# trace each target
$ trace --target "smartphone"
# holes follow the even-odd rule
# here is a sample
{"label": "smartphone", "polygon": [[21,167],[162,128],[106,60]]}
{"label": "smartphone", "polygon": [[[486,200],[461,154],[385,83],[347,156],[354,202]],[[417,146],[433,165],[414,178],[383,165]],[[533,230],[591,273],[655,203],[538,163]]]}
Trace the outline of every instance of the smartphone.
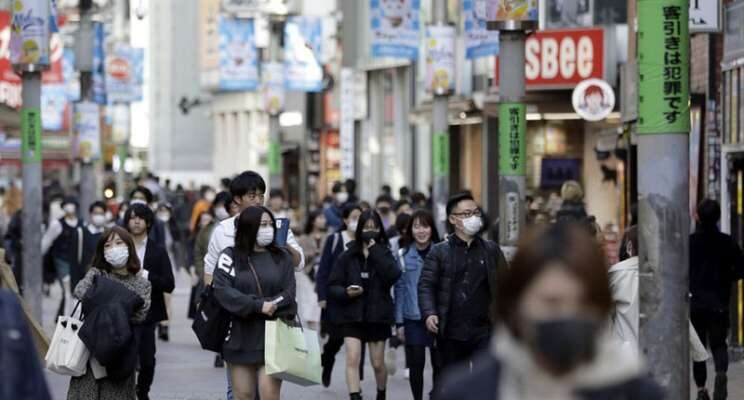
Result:
{"label": "smartphone", "polygon": [[276,305],[277,304],[281,303],[284,299],[284,297],[283,296],[279,296],[279,297],[271,301],[271,303]]}
{"label": "smartphone", "polygon": [[363,289],[362,288],[362,287],[358,285],[351,285],[347,287],[350,289],[359,290]]}
{"label": "smartphone", "polygon": [[277,246],[283,247],[287,245],[287,241],[289,230],[289,220],[285,218],[277,218],[276,221],[276,237],[275,241]]}

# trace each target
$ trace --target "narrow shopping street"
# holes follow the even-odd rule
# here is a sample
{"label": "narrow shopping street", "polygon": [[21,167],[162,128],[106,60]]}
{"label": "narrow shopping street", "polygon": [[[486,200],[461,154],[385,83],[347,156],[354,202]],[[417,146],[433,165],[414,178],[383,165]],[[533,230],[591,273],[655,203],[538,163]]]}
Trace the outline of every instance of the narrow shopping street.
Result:
{"label": "narrow shopping street", "polygon": [[[171,324],[171,341],[167,343],[158,341],[156,376],[151,395],[152,400],[214,400],[225,399],[226,378],[224,369],[213,368],[214,354],[201,349],[190,327],[192,322],[185,317],[189,295],[189,282],[187,276],[181,275],[173,299],[174,319]],[[303,387],[286,382],[282,388],[282,399],[340,400],[348,398],[344,374],[344,350],[337,357],[331,386],[327,389],[321,386]],[[398,372],[388,381],[388,399],[410,399],[410,387],[402,371],[404,360],[403,351],[400,347],[397,358]],[[64,400],[66,396],[69,378],[46,371],[46,374],[54,400]],[[53,329],[52,320],[59,300],[59,290],[53,290],[50,298],[44,300],[44,326],[51,335]],[[365,379],[362,385],[363,392],[374,393],[375,387],[372,369],[368,364],[365,369]],[[427,367],[425,392],[430,390],[430,371]],[[741,391],[744,395],[744,379]]]}

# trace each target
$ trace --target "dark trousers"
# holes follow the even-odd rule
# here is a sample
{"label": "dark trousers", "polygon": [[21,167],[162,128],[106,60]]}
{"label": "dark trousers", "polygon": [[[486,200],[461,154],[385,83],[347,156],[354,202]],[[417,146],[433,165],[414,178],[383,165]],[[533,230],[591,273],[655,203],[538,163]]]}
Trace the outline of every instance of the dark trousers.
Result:
{"label": "dark trousers", "polygon": [[138,346],[139,366],[139,373],[137,378],[136,389],[138,400],[148,399],[151,386],[153,382],[156,362],[155,356],[156,352],[156,342],[155,333],[158,323],[147,323],[136,327],[135,332]]}
{"label": "dark trousers", "polygon": [[[729,361],[728,354],[727,338],[729,326],[729,321],[728,314],[724,312],[692,312],[690,317],[693,326],[697,332],[703,344],[710,349],[713,355],[716,374],[723,374],[727,373]],[[693,365],[693,374],[696,385],[700,388],[705,387],[707,378],[707,370],[705,362],[695,362]]]}
{"label": "dark trousers", "polygon": [[471,362],[477,353],[488,348],[490,337],[487,335],[482,337],[466,341],[443,338],[437,338],[437,347],[439,351],[441,359],[441,366],[443,371],[453,366],[467,362]]}
{"label": "dark trousers", "polygon": [[[408,367],[410,370],[410,378],[409,382],[414,400],[423,400],[423,395],[424,373],[426,358],[426,346],[407,346],[405,347],[407,356]],[[437,349],[430,347],[430,355],[432,367],[432,377],[433,387],[436,387],[439,370],[439,366],[440,362]]]}

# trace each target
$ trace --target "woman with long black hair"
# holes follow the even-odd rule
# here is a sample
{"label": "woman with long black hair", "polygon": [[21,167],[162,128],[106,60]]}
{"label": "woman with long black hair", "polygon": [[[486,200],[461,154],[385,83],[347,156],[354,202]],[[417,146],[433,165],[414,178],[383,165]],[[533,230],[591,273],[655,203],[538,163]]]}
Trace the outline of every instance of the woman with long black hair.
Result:
{"label": "woman with long black hair", "polygon": [[340,320],[346,348],[347,359],[346,372],[348,389],[352,400],[361,399],[359,369],[359,365],[363,343],[368,343],[371,362],[374,370],[377,386],[377,400],[386,400],[387,373],[384,358],[385,342],[391,335],[391,327],[394,322],[394,307],[391,295],[391,288],[401,275],[401,271],[388,247],[388,241],[380,215],[374,209],[361,213],[356,231],[355,238],[333,266],[329,281],[329,296],[337,300],[341,306]]}
{"label": "woman with long black hair", "polygon": [[232,316],[231,328],[223,349],[223,359],[228,363],[234,397],[239,400],[251,400],[255,398],[257,383],[261,400],[276,400],[280,398],[281,381],[266,374],[264,366],[265,321],[278,318],[292,319],[296,313],[294,268],[291,255],[275,243],[275,219],[266,207],[249,207],[236,218],[235,246],[224,250],[218,260],[213,283],[214,293],[217,300]]}
{"label": "woman with long black hair", "polygon": [[418,210],[410,218],[400,242],[400,249],[396,255],[403,274],[395,285],[395,313],[398,338],[405,344],[410,373],[410,384],[414,400],[421,400],[423,395],[424,370],[426,357],[426,347],[430,349],[433,376],[432,381],[436,380],[438,373],[438,356],[434,347],[433,338],[428,331],[420,313],[418,302],[418,284],[425,259],[432,245],[440,240],[431,212],[424,210]]}

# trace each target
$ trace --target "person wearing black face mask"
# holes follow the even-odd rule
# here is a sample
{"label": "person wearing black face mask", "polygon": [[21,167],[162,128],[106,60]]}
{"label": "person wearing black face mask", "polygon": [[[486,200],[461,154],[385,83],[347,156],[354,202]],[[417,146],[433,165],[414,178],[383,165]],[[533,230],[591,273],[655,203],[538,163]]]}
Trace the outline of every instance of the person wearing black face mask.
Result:
{"label": "person wearing black face mask", "polygon": [[402,273],[388,246],[388,242],[380,216],[376,211],[368,210],[361,214],[355,235],[357,239],[350,243],[347,250],[341,255],[332,268],[329,280],[329,296],[340,303],[342,329],[347,352],[347,361],[346,372],[348,389],[352,400],[361,399],[358,368],[363,343],[367,343],[377,385],[377,400],[386,399],[387,373],[384,358],[385,342],[391,335],[391,327],[394,322],[394,306],[390,292],[392,287]]}
{"label": "person wearing black face mask", "polygon": [[544,399],[559,400],[655,400],[665,398],[661,388],[647,376],[638,354],[624,349],[602,332],[602,326],[612,312],[612,297],[607,276],[606,258],[595,239],[575,223],[560,223],[530,233],[523,238],[510,268],[501,270],[498,276],[495,309],[497,324],[490,348],[477,356],[473,363],[449,371],[442,381],[440,400]]}

